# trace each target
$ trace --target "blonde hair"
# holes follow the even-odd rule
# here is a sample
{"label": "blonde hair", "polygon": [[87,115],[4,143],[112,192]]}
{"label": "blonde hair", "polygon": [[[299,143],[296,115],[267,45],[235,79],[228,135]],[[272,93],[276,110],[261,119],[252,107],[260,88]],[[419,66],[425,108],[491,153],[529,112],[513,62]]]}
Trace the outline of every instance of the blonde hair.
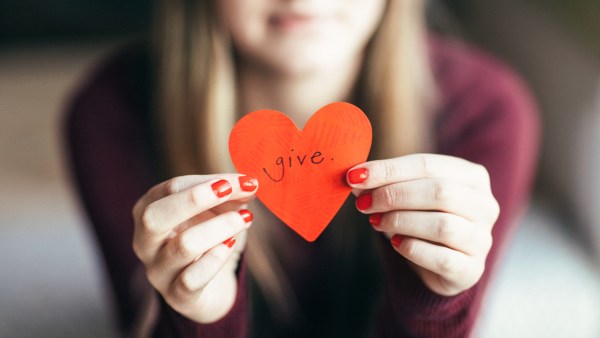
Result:
{"label": "blonde hair", "polygon": [[[157,64],[156,84],[157,106],[156,114],[160,143],[169,175],[202,174],[233,171],[228,154],[228,137],[236,116],[236,99],[235,72],[231,46],[221,24],[216,1],[163,0],[157,11],[156,50]],[[432,138],[429,120],[433,89],[425,37],[424,0],[389,0],[380,25],[368,45],[356,92],[361,96],[354,99],[369,116],[373,126],[374,136],[371,158],[389,158],[428,150]],[[274,258],[275,254],[266,244],[250,244],[257,241],[268,241],[268,235],[254,235],[250,232],[247,258],[249,266],[262,291],[270,298],[270,305],[284,310],[290,303],[286,280],[282,278]]]}
{"label": "blonde hair", "polygon": [[169,174],[175,175],[224,172],[233,170],[229,160],[227,144],[229,132],[235,122],[236,100],[233,65],[231,54],[226,37],[220,28],[218,9],[215,1],[197,1],[176,0],[162,2],[157,11],[156,47],[157,57],[156,92],[157,98],[157,121],[159,128],[162,150]]}

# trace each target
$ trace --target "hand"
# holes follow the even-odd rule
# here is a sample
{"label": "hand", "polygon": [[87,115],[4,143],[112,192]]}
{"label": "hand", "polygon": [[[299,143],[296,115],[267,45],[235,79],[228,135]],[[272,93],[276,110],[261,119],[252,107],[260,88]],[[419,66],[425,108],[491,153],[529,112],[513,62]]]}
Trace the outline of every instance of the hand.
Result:
{"label": "hand", "polygon": [[192,320],[202,323],[213,322],[221,318],[232,308],[237,292],[236,270],[240,254],[246,242],[246,231],[249,227],[253,216],[249,211],[244,209],[248,200],[254,196],[257,189],[257,180],[249,177],[235,174],[223,174],[206,176],[186,176],[178,177],[154,186],[137,202],[133,209],[135,224],[133,244],[134,251],[145,266],[148,280],[172,308]]}
{"label": "hand", "polygon": [[391,159],[368,162],[355,167],[348,172],[347,181],[357,196],[356,205],[361,212],[370,215],[369,220],[375,230],[385,233],[396,251],[410,261],[423,282],[433,291],[444,296],[456,295],[477,283],[484,271],[486,258],[492,246],[491,231],[499,215],[499,206],[492,194],[488,172],[483,166],[450,156],[427,154],[417,154]]}

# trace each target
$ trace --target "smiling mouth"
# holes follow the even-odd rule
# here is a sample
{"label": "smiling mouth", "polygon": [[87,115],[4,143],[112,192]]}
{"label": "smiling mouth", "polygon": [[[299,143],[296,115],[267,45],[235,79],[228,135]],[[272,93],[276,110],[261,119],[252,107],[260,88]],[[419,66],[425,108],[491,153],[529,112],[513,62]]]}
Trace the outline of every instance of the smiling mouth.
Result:
{"label": "smiling mouth", "polygon": [[294,13],[287,13],[285,14],[280,14],[272,15],[269,19],[269,25],[274,28],[280,31],[287,32],[301,31],[312,28],[321,21],[319,17],[314,15],[310,15]]}

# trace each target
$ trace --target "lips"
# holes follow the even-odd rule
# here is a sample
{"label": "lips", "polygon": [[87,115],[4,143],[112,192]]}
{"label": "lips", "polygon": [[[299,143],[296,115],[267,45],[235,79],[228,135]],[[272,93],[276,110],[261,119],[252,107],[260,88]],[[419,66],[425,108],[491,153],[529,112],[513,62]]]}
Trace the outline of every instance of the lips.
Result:
{"label": "lips", "polygon": [[269,25],[278,30],[285,31],[296,31],[309,29],[315,27],[321,20],[322,22],[322,17],[315,15],[306,14],[298,13],[281,13],[273,15],[269,18]]}

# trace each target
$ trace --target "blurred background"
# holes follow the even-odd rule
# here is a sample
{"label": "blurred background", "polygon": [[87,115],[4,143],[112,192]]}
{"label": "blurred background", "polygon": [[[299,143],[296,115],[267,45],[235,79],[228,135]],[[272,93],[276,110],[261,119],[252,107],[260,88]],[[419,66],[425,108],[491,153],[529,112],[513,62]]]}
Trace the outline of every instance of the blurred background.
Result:
{"label": "blurred background", "polygon": [[[119,1],[114,0],[12,1],[0,0],[0,337],[108,337],[116,335],[110,314],[111,304],[98,250],[70,186],[61,143],[61,117],[70,94],[90,68],[109,53],[146,33],[151,23],[150,2],[141,0]],[[501,1],[449,0],[432,2],[430,15],[436,25],[498,56],[522,74],[539,103],[544,130],[542,154],[534,197],[489,293],[477,337],[600,337],[600,0],[505,0]]]}

